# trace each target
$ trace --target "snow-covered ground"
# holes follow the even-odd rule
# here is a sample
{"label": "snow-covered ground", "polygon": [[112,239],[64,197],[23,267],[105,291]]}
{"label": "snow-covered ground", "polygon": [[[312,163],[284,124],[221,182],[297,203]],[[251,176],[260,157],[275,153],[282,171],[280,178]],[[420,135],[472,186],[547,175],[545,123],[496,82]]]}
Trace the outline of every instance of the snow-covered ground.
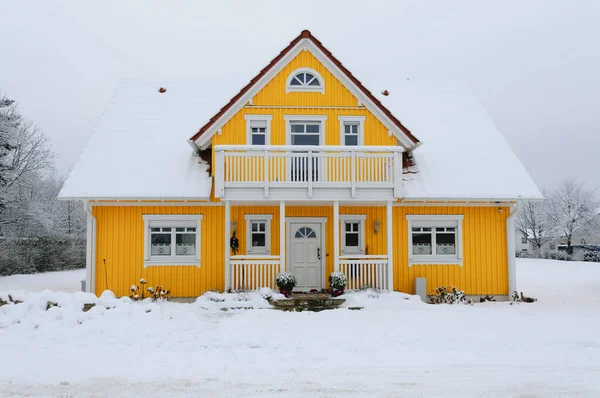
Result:
{"label": "snow-covered ground", "polygon": [[85,269],[78,270],[44,273],[27,275],[16,275],[0,277],[0,292],[23,290],[31,292],[36,292],[48,289],[57,291],[72,292],[76,292],[81,291],[81,280],[85,279]]}
{"label": "snow-covered ground", "polygon": [[[0,373],[0,396],[100,396],[165,395],[191,397],[244,395],[269,397],[294,396],[383,396],[538,397],[557,396],[598,397],[600,391],[600,264],[517,259],[519,290],[540,300],[532,304],[487,303],[470,306],[435,306],[423,304],[413,297],[397,293],[370,297],[366,294],[347,295],[350,304],[365,305],[362,311],[337,310],[318,313],[284,313],[267,309],[218,311],[217,306],[237,306],[229,301],[219,303],[205,298],[193,304],[133,304],[106,296],[98,299],[91,295],[49,292],[34,293],[18,292],[13,295],[26,300],[23,304],[0,307],[0,351],[3,361]],[[86,313],[75,310],[81,303],[96,299],[101,304]],[[258,294],[247,296],[246,306],[266,306]],[[45,310],[46,299],[57,300],[62,307]],[[39,281],[28,285],[27,278],[44,278],[40,276],[22,277],[23,288],[39,286]],[[5,278],[0,278],[0,291],[6,290]],[[75,283],[82,277],[73,275]]]}

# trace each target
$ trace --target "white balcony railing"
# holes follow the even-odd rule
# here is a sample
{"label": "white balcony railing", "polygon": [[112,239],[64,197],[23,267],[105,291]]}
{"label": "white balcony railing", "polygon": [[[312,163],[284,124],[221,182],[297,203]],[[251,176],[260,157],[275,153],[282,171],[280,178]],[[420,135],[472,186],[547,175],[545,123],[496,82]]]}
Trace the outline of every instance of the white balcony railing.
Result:
{"label": "white balcony railing", "polygon": [[393,197],[400,197],[400,190],[402,179],[402,147],[376,146],[344,147],[332,146],[241,146],[219,145],[214,147],[216,152],[215,173],[215,197],[225,197],[227,188],[251,187],[264,189],[264,197],[268,197],[272,188],[306,188],[308,197],[313,197],[313,189],[328,188],[348,188],[351,197],[355,197],[358,188],[388,188],[393,190]]}
{"label": "white balcony railing", "polygon": [[389,280],[388,267],[388,260],[386,255],[358,255],[356,256],[346,256],[340,257],[340,271],[344,273],[348,279],[347,289],[352,290],[359,289],[365,287],[370,287],[383,290],[388,289]]}
{"label": "white balcony railing", "polygon": [[255,290],[264,287],[268,287],[272,289],[277,289],[275,279],[278,272],[280,272],[280,256],[248,256],[238,255],[231,257],[230,263],[231,271],[231,283],[230,285],[233,290]]}

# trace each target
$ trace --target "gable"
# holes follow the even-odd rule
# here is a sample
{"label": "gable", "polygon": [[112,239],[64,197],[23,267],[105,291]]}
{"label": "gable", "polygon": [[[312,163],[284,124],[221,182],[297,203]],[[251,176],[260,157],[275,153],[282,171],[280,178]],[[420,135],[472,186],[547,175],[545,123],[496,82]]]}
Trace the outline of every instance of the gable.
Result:
{"label": "gable", "polygon": [[305,30],[296,38],[235,96],[189,140],[192,145],[200,147],[206,147],[216,132],[236,113],[245,105],[266,85],[292,60],[302,51],[310,51],[341,83],[360,100],[361,104],[371,111],[389,130],[398,140],[400,144],[407,148],[412,148],[420,142],[394,115],[341,64],[309,31]]}
{"label": "gable", "polygon": [[[270,131],[268,145],[289,145],[287,133],[287,118],[294,114],[298,119],[318,117],[327,118],[323,122],[322,145],[342,145],[339,117],[358,117],[364,119],[364,145],[383,146],[397,146],[397,139],[389,134],[389,130],[376,116],[360,103],[358,98],[329,71],[310,51],[301,51],[251,99],[251,103],[244,106],[221,127],[220,133],[214,136],[211,141],[214,145],[248,145],[247,136],[247,120],[253,115],[268,115]],[[288,92],[288,80],[297,70],[314,70],[323,81],[324,92]]]}
{"label": "gable", "polygon": [[[359,103],[358,98],[354,95],[309,51],[302,51],[295,57],[252,98],[252,106],[259,106],[264,105],[273,106],[340,106],[357,107]],[[324,89],[324,93],[318,92],[309,92],[295,91],[287,92],[288,80],[291,74],[298,70],[307,68],[314,70],[319,74],[323,81]]]}

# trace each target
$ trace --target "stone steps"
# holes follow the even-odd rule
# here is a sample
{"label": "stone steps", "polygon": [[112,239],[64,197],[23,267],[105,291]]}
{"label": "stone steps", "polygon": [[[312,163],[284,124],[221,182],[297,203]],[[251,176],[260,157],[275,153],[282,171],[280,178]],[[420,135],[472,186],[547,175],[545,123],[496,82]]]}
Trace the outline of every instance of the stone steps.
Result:
{"label": "stone steps", "polygon": [[270,303],[275,309],[283,311],[293,311],[298,312],[307,311],[318,312],[326,310],[330,310],[338,308],[341,304],[345,302],[345,299],[341,298],[334,298],[327,294],[310,294],[294,293],[291,298],[276,300],[269,300]]}

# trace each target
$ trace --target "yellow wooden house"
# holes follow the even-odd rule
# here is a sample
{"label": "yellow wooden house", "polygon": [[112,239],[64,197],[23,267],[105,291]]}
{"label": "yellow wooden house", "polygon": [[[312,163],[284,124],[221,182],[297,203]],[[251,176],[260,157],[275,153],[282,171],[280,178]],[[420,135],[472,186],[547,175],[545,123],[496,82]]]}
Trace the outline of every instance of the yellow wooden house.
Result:
{"label": "yellow wooden house", "polygon": [[[416,278],[424,278],[428,291],[442,285],[454,285],[470,295],[508,296],[516,287],[513,216],[520,200],[541,198],[540,192],[474,96],[461,86],[411,82],[399,76],[382,77],[384,85],[367,88],[308,31],[303,31],[245,86],[236,82],[237,77],[220,81],[211,77],[185,81],[158,81],[124,80],[116,91],[87,145],[58,197],[84,201],[88,217],[86,290],[98,294],[107,288],[120,296],[129,294],[129,287],[144,277],[150,285],[168,286],[176,297],[196,297],[209,290],[273,288],[276,273],[288,270],[296,275],[298,291],[328,288],[328,275],[336,270],[347,274],[350,290],[366,286],[414,294]],[[371,74],[377,76],[377,62],[373,62]]]}

